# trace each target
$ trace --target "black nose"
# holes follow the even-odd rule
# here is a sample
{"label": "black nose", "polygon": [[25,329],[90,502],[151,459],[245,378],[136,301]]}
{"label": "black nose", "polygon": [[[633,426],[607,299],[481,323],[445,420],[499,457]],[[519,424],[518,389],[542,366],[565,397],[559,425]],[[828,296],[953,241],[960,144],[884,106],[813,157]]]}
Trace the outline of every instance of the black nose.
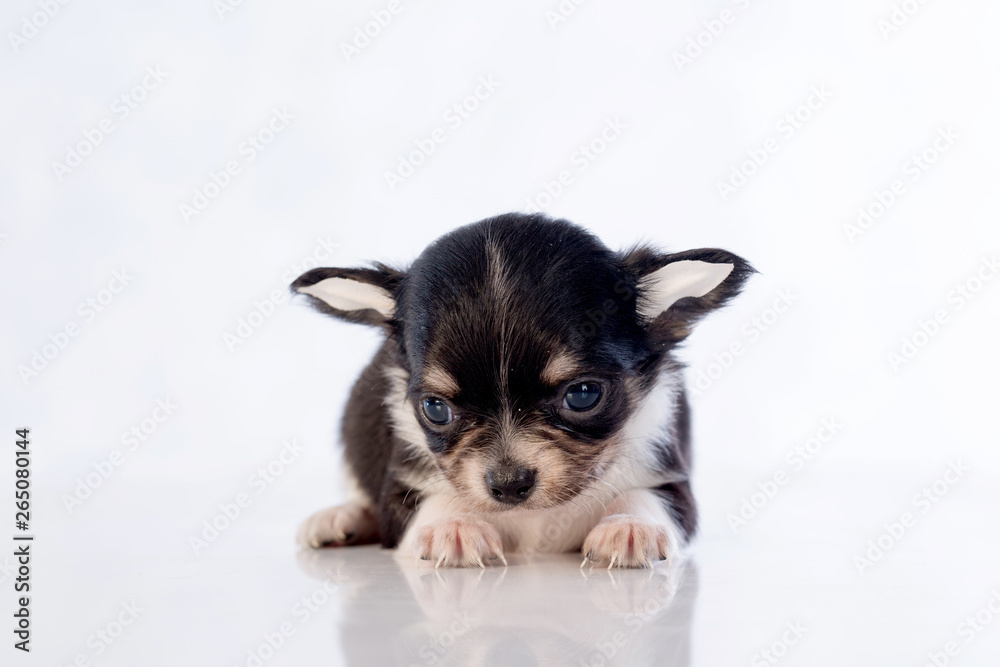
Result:
{"label": "black nose", "polygon": [[510,504],[518,504],[526,500],[532,493],[535,483],[535,471],[530,469],[499,468],[495,470],[491,470],[486,473],[486,482],[490,493],[494,499],[500,502]]}

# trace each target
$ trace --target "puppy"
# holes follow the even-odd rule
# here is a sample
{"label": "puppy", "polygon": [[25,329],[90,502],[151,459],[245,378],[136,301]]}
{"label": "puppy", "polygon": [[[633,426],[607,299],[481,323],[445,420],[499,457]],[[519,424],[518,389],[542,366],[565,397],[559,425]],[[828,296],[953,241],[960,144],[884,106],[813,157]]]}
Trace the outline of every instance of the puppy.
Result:
{"label": "puppy", "polygon": [[690,450],[689,410],[682,381],[682,366],[672,355],[700,318],[735,297],[754,270],[744,259],[722,249],[701,249],[665,255],[645,245],[614,253],[588,232],[568,222],[539,215],[507,214],[461,227],[436,240],[403,272],[378,263],[372,268],[318,268],[304,273],[291,286],[322,312],[344,320],[382,328],[387,338],[351,392],[342,423],[347,473],[352,487],[349,503],[317,512],[300,527],[298,540],[305,548],[378,542],[443,566],[484,566],[513,551],[555,553],[582,550],[585,562],[613,567],[643,567],[680,553],[697,528],[697,513],[689,482]]}

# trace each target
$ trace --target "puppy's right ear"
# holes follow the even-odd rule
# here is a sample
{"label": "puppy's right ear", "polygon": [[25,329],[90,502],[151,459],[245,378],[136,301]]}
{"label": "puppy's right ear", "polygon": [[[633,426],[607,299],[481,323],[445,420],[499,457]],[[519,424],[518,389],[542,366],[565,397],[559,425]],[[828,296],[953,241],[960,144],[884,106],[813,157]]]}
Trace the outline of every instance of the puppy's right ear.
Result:
{"label": "puppy's right ear", "polygon": [[396,306],[395,293],[403,277],[403,273],[381,264],[375,264],[373,268],[317,268],[304,273],[291,284],[292,292],[307,295],[314,307],[321,312],[352,322],[380,326],[385,325],[394,317]]}
{"label": "puppy's right ear", "polygon": [[756,272],[746,260],[725,250],[711,248],[690,250],[666,255],[648,247],[640,246],[626,253],[623,259],[623,266],[637,278],[640,292],[637,311],[655,341],[664,345],[675,345],[687,338],[695,324],[708,313],[721,307],[737,295],[751,275]]}

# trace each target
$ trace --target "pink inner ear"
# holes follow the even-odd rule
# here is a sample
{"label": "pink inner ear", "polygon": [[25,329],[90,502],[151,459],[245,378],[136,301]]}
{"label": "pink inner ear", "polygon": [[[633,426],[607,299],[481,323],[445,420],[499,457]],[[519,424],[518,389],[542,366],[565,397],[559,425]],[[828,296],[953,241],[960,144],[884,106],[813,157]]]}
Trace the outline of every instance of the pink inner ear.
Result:
{"label": "pink inner ear", "polygon": [[640,314],[647,320],[654,319],[681,298],[704,296],[719,286],[734,269],[734,263],[712,263],[695,260],[682,260],[668,264],[647,276],[643,282],[645,297],[640,306]]}
{"label": "pink inner ear", "polygon": [[312,285],[298,288],[298,292],[318,298],[337,310],[348,311],[371,309],[375,310],[386,317],[391,317],[395,308],[395,303],[390,294],[378,286],[345,278],[335,277],[326,279]]}

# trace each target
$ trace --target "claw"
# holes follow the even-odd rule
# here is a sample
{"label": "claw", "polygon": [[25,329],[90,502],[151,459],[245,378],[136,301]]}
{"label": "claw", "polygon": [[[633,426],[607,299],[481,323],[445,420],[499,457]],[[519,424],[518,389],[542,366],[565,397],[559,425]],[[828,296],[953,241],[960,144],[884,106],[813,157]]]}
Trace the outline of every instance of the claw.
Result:
{"label": "claw", "polygon": [[588,556],[585,555],[582,562],[580,566],[581,571],[582,570],[588,562],[589,560]]}
{"label": "claw", "polygon": [[498,553],[498,558],[502,561],[505,567],[508,567],[508,563],[503,554],[501,552],[499,555]]}
{"label": "claw", "polygon": [[481,568],[485,569],[485,565],[480,557],[477,557],[476,560],[480,568]]}
{"label": "claw", "polygon": [[607,569],[610,570],[612,569],[617,558],[617,555],[612,555],[609,565]]}
{"label": "claw", "polygon": [[435,565],[435,569],[439,568],[444,561],[445,561],[446,555],[442,554],[437,561]]}

